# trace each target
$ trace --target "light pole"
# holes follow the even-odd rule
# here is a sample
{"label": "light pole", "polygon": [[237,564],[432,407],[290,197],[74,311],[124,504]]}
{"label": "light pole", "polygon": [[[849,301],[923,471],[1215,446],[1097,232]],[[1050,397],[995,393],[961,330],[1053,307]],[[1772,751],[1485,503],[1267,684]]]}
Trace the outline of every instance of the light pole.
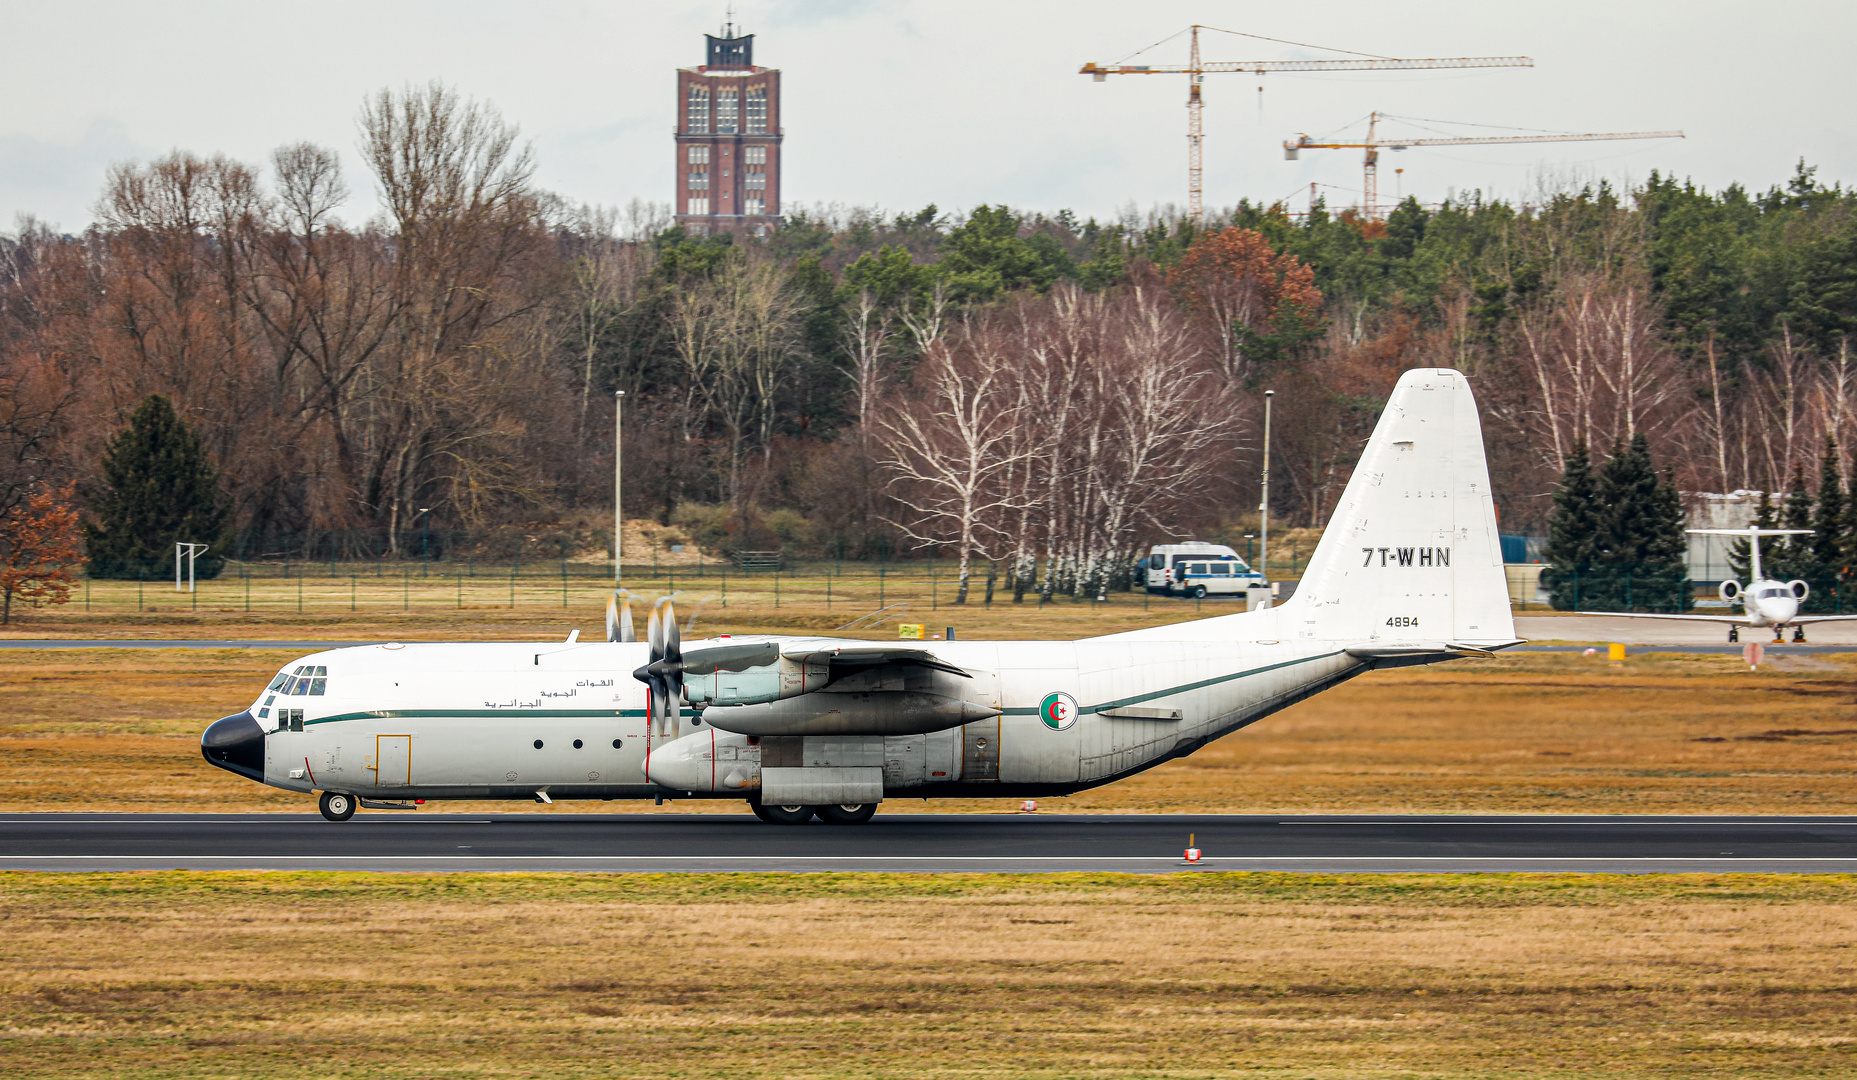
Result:
{"label": "light pole", "polygon": [[622,490],[622,430],[624,390],[615,390],[615,556],[614,575],[615,589],[621,588],[622,582],[623,533]]}
{"label": "light pole", "polygon": [[1272,401],[1275,390],[1266,390],[1264,408],[1264,432],[1261,479],[1260,516],[1260,568],[1267,583],[1269,581],[1268,562],[1268,499]]}
{"label": "light pole", "polygon": [[419,512],[422,519],[422,579],[429,576],[429,508],[420,508]]}

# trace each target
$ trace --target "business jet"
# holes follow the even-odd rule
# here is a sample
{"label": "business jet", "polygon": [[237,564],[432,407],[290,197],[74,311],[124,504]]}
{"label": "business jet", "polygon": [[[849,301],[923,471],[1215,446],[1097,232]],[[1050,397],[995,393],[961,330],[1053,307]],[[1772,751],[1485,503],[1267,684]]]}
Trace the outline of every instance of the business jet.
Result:
{"label": "business jet", "polygon": [[315,652],[285,666],[248,707],[209,726],[201,739],[206,761],[259,783],[318,797],[324,817],[346,821],[357,808],[409,809],[427,800],[739,799],[768,823],[862,823],[885,798],[1038,798],[1092,789],[1192,753],[1214,740],[1367,671],[1483,656],[1516,644],[1478,413],[1466,376],[1450,369],[1420,369],[1399,379],[1293,598],[1276,607],[1073,641],[882,643],[824,637],[728,636],[684,643],[668,599],[652,607],[646,642],[624,641],[626,616],[609,608],[607,642],[385,644]]}
{"label": "business jet", "polygon": [[[1738,642],[1741,627],[1770,628],[1774,634],[1773,643],[1784,643],[1784,631],[1791,626],[1795,643],[1806,643],[1805,628],[1807,624],[1857,620],[1857,614],[1805,616],[1798,615],[1800,606],[1809,596],[1809,584],[1802,580],[1784,582],[1764,577],[1759,542],[1764,537],[1812,534],[1812,530],[1784,529],[1765,529],[1752,527],[1743,529],[1688,529],[1689,534],[1730,536],[1747,539],[1749,546],[1749,584],[1744,587],[1736,580],[1722,581],[1717,592],[1721,599],[1731,605],[1739,604],[1743,610],[1741,615],[1673,614],[1607,612],[1575,612],[1584,615],[1686,621],[1713,622],[1727,625],[1727,642]],[[1749,645],[1749,664],[1758,663],[1758,652]]]}

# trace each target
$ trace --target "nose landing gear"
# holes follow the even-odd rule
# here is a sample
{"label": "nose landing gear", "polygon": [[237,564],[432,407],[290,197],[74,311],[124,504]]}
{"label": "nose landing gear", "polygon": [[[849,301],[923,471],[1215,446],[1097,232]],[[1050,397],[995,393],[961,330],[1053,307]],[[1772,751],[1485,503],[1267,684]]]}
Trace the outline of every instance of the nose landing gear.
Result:
{"label": "nose landing gear", "polygon": [[1728,643],[1736,643],[1739,641],[1738,632],[1738,626],[1731,626],[1728,631]]}

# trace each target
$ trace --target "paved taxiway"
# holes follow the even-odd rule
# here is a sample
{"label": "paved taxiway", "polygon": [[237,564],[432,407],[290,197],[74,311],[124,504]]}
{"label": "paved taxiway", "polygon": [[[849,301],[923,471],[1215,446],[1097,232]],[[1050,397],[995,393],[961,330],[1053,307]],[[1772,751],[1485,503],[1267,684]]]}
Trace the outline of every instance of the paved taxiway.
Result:
{"label": "paved taxiway", "polygon": [[765,871],[1164,872],[1190,869],[1180,859],[1190,833],[1204,853],[1202,869],[1334,872],[1857,872],[1857,817],[1350,816],[1078,815],[880,815],[865,826],[770,827],[745,814],[460,815],[419,811],[364,811],[346,823],[330,823],[314,815],[0,814],[0,870],[300,869],[406,871]]}

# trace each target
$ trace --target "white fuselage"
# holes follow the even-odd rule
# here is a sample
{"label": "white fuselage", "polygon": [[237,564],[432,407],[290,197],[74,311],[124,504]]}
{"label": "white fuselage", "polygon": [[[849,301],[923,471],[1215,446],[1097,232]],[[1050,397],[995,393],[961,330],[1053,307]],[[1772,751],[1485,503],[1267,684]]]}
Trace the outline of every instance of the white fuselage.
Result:
{"label": "white fuselage", "polygon": [[1762,627],[1782,626],[1790,623],[1799,613],[1800,602],[1788,584],[1770,579],[1755,580],[1738,597],[1749,624]]}

